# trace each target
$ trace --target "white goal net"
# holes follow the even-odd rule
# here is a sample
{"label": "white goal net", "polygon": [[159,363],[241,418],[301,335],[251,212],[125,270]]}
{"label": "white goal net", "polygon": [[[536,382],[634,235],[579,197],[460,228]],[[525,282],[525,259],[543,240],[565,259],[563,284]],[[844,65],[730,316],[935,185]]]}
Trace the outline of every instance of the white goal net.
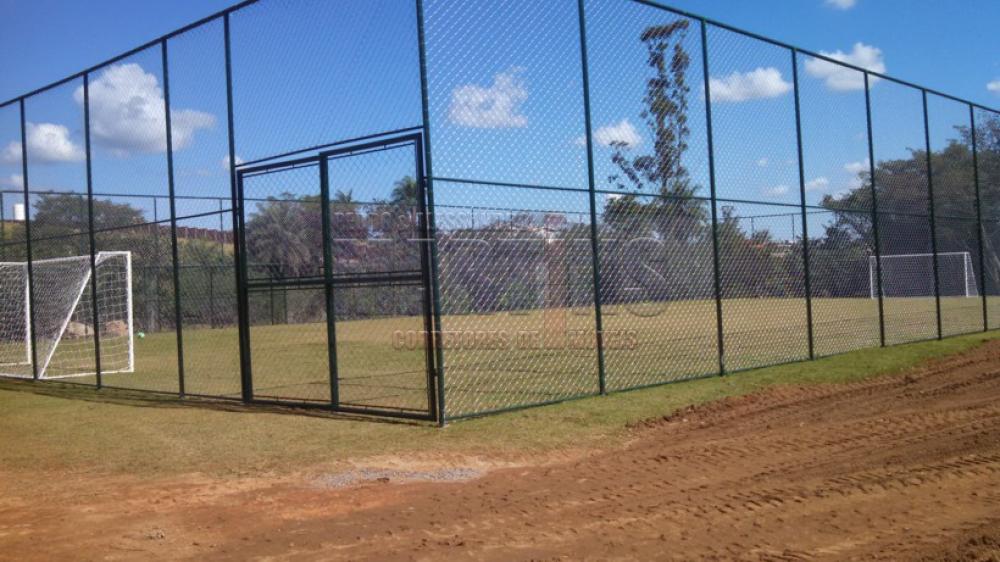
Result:
{"label": "white goal net", "polygon": [[[131,256],[130,252],[98,252],[95,257],[95,271],[91,271],[90,256],[80,256],[35,260],[31,263],[33,298],[29,298],[28,264],[24,262],[0,262],[0,375],[29,378],[33,376],[32,358],[36,359],[38,376],[46,379],[93,375],[96,371],[95,329],[99,335],[102,373],[132,372],[134,368]],[[92,283],[96,283],[98,313],[95,320]]]}
{"label": "white goal net", "polygon": [[[882,292],[883,297],[936,297],[936,292],[934,275],[935,257],[933,253],[886,255],[881,256]],[[976,274],[970,252],[946,252],[937,254],[938,282],[938,291],[942,297],[975,297],[979,296]],[[872,255],[869,260],[870,295],[873,299],[878,297],[878,263]]]}

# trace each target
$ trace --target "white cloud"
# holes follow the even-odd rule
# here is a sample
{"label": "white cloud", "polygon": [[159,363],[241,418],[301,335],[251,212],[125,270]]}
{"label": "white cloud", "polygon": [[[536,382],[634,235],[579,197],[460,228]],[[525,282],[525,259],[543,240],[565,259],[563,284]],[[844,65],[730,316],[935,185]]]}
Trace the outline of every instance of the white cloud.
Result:
{"label": "white cloud", "polygon": [[606,201],[615,201],[621,199],[624,195],[620,193],[607,193],[605,196]]}
{"label": "white cloud", "polygon": [[987,90],[996,94],[1000,95],[1000,79],[997,79],[990,82],[986,85]]}
{"label": "white cloud", "polygon": [[758,160],[757,160],[756,164],[760,167],[767,167],[770,161],[766,158],[762,158]]}
{"label": "white cloud", "polygon": [[[35,123],[27,122],[25,130],[27,144],[28,158],[33,163],[75,162],[85,160],[84,150],[71,139],[70,132],[66,126],[50,123]],[[21,162],[22,154],[22,146],[20,142],[15,141],[9,143],[0,154],[0,160],[9,164]]]}
{"label": "white cloud", "polygon": [[856,0],[825,0],[824,2],[826,5],[836,9],[843,10],[848,10],[852,8],[856,5]]}
{"label": "white cloud", "polygon": [[844,170],[853,175],[856,175],[863,172],[870,172],[870,162],[867,158],[862,161],[851,162],[844,164]]}
{"label": "white cloud", "polygon": [[753,99],[778,97],[792,90],[792,84],[784,80],[779,70],[772,67],[765,68],[759,67],[754,70],[746,73],[734,72],[723,78],[710,78],[710,84],[712,100],[718,102],[739,102]]}
{"label": "white cloud", "polygon": [[[843,91],[860,90],[864,88],[864,75],[860,72],[822,59],[810,58],[805,61],[805,69],[811,76],[824,80],[827,87],[832,90]],[[831,52],[819,51],[824,56],[878,73],[886,73],[886,67],[881,49],[857,41],[849,54],[839,50]],[[870,82],[876,82],[878,77],[870,77]]]}
{"label": "white cloud", "polygon": [[823,176],[821,176],[809,181],[805,183],[805,187],[806,191],[824,191],[829,185],[829,179]]}
{"label": "white cloud", "polygon": [[762,191],[762,195],[770,197],[780,197],[788,194],[790,190],[788,186],[783,184],[765,188]]}
{"label": "white cloud", "polygon": [[[137,63],[112,65],[90,83],[89,95],[91,122],[91,132],[94,142],[121,155],[137,152],[153,153],[166,151],[166,124],[163,93],[156,76],[143,70]],[[196,131],[214,126],[216,117],[208,113],[189,109],[171,109],[172,149],[179,150],[189,145]],[[80,86],[73,94],[78,104],[83,105],[83,90]]]}
{"label": "white cloud", "polygon": [[452,123],[465,127],[484,128],[519,128],[527,126],[527,117],[520,113],[521,105],[528,97],[528,91],[521,76],[523,69],[513,68],[507,71],[496,74],[492,86],[484,87],[474,84],[469,84],[458,87],[452,91],[449,118]]}
{"label": "white cloud", "polygon": [[[634,148],[642,143],[642,138],[631,123],[626,118],[619,122],[619,123],[598,128],[594,133],[594,138],[595,142],[603,146],[610,146],[614,145],[623,146],[626,148]],[[586,135],[576,138],[575,144],[583,146],[586,144]]]}
{"label": "white cloud", "polygon": [[[229,155],[224,155],[220,162],[221,168],[227,172],[229,172],[230,168],[230,160]],[[244,163],[244,159],[243,159],[238,155],[236,155],[235,158],[236,165],[238,166]]]}

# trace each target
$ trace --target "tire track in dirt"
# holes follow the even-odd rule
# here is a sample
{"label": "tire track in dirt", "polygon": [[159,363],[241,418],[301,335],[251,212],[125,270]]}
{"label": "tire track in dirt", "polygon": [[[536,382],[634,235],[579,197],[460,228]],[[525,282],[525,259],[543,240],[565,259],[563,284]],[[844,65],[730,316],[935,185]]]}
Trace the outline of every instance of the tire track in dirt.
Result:
{"label": "tire track in dirt", "polygon": [[[453,483],[366,484],[335,490],[299,480],[261,481],[240,487],[183,483],[153,492],[136,484],[68,506],[37,506],[12,498],[0,502],[0,540],[9,542],[24,560],[41,551],[47,559],[93,552],[93,558],[127,559],[188,558],[302,560],[322,559],[449,560],[649,559],[710,560],[916,559],[925,556],[958,557],[987,551],[1000,540],[1000,342],[994,342],[962,355],[929,363],[906,373],[848,384],[777,388],[688,409],[634,428],[626,446],[552,464],[500,469],[472,481]],[[28,530],[13,525],[15,515],[35,521]],[[30,550],[32,537],[46,536],[43,550]],[[150,526],[164,530],[162,540],[148,540]],[[20,538],[12,542],[3,535],[5,527]],[[60,492],[51,492],[48,502],[58,502]]]}

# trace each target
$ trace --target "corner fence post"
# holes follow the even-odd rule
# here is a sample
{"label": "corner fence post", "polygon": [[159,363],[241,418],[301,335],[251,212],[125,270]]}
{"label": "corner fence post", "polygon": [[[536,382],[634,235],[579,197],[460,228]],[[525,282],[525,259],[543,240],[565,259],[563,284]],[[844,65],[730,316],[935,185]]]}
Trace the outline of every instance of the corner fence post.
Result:
{"label": "corner fence post", "polygon": [[227,125],[229,168],[231,193],[233,260],[235,271],[235,280],[240,359],[241,397],[244,402],[250,402],[253,398],[252,378],[250,356],[248,302],[246,284],[245,250],[242,240],[242,181],[238,177],[236,169],[233,92],[230,18],[228,11],[223,17],[227,108]]}
{"label": "corner fence post", "polygon": [[973,166],[977,221],[979,276],[979,288],[982,304],[983,331],[989,331],[989,322],[985,267],[985,227],[983,219],[982,199],[978,166],[978,150],[976,136],[977,132],[974,107],[969,105],[971,147]]}
{"label": "corner fence post", "polygon": [[91,289],[93,332],[95,351],[95,366],[96,386],[99,390],[103,385],[100,327],[100,316],[98,292],[98,281],[96,257],[97,253],[94,218],[94,204],[92,176],[92,159],[89,102],[89,73],[83,76],[84,124],[86,168],[87,202],[88,214],[89,255],[91,272]]}
{"label": "corner fence post", "polygon": [[436,218],[436,207],[434,201],[431,131],[426,54],[426,39],[425,34],[423,0],[415,0],[418,37],[419,68],[420,72],[424,154],[426,176],[424,178],[428,212],[427,231],[431,256],[431,284],[435,326],[435,356],[437,365],[438,423],[443,427],[447,422],[445,379],[445,367],[442,343],[443,329],[441,322],[441,313],[440,274],[437,243]]}
{"label": "corner fence post", "polygon": [[[804,165],[801,123],[799,80],[798,75],[798,49],[791,49],[792,59],[795,118],[798,168],[801,208],[803,252],[804,284],[806,303],[808,341],[809,359],[815,359],[813,312],[810,267],[810,253],[808,232]],[[793,240],[794,238],[794,221],[793,223]]]}
{"label": "corner fence post", "polygon": [[936,214],[934,189],[932,173],[931,150],[928,113],[927,90],[921,90],[923,111],[923,119],[925,138],[927,184],[928,188],[928,204],[933,260],[933,273],[937,327],[937,339],[943,339],[939,273],[939,260],[937,239]]}
{"label": "corner fence post", "polygon": [[720,244],[719,239],[717,194],[712,122],[710,75],[708,57],[707,34],[707,24],[705,18],[700,19],[702,51],[703,83],[705,92],[704,97],[706,112],[706,128],[711,206],[714,289],[716,305],[717,340],[720,376],[726,374],[722,297]]}
{"label": "corner fence post", "polygon": [[25,210],[25,232],[27,259],[29,324],[32,371],[32,380],[38,380],[40,376],[37,358],[36,312],[35,308],[33,254],[31,228],[31,216],[29,190],[28,161],[25,101],[23,97],[19,102],[20,114],[20,121],[22,168],[22,180],[23,198]]}
{"label": "corner fence post", "polygon": [[876,185],[872,116],[870,90],[870,77],[866,71],[864,75],[866,113],[869,171],[871,194],[872,227],[876,267],[876,280],[879,316],[880,346],[886,347],[886,335],[884,305],[884,298],[881,257],[881,247],[878,204],[878,191]]}
{"label": "corner fence post", "polygon": [[597,215],[596,192],[593,151],[593,145],[588,56],[584,0],[578,0],[578,7],[584,112],[590,215],[590,236],[592,256],[592,277],[595,313],[595,330],[598,365],[599,394],[607,394],[606,372],[603,336],[602,301],[602,292]]}
{"label": "corner fence post", "polygon": [[172,277],[174,300],[174,315],[177,349],[178,371],[178,393],[180,397],[185,397],[185,372],[181,299],[180,295],[179,256],[177,233],[177,220],[171,121],[169,70],[167,39],[161,42],[162,65],[164,88],[164,102],[167,156],[168,188],[170,219],[172,265]]}

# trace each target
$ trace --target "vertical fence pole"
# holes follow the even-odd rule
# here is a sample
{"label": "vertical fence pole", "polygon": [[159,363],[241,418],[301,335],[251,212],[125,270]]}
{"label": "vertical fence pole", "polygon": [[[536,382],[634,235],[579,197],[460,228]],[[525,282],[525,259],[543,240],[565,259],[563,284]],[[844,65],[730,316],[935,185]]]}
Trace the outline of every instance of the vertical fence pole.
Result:
{"label": "vertical fence pole", "polygon": [[590,231],[592,258],[592,277],[595,312],[595,342],[597,350],[599,391],[601,395],[607,393],[606,373],[603,338],[602,299],[602,292],[597,215],[596,192],[593,150],[593,137],[589,79],[589,71],[584,0],[578,0],[578,8],[584,113],[590,212]]}
{"label": "vertical fence pole", "polygon": [[92,159],[89,102],[89,74],[84,74],[83,79],[84,123],[86,170],[86,178],[88,210],[88,232],[90,249],[89,253],[91,273],[91,288],[93,332],[95,351],[95,367],[96,385],[99,390],[103,386],[100,327],[100,315],[97,283],[98,283],[96,256],[96,242],[94,218],[94,203],[92,173]]}
{"label": "vertical fence pole", "polygon": [[[329,199],[329,166],[326,158],[322,156],[319,160],[321,220],[324,286],[324,291],[326,310],[328,364],[331,404],[333,408],[338,408],[340,403],[337,352],[336,347],[335,298],[333,284],[333,269],[332,234]],[[273,325],[273,308],[271,308],[271,319]],[[273,307],[273,292],[271,292],[271,303]]]}
{"label": "vertical fence pole", "polygon": [[876,268],[876,280],[879,317],[880,346],[885,347],[886,343],[886,336],[882,271],[878,202],[878,193],[876,185],[875,164],[873,140],[873,131],[870,90],[870,77],[868,73],[864,72],[867,135],[872,215],[872,227]]}
{"label": "vertical fence pole", "polygon": [[169,72],[167,40],[162,40],[161,45],[162,65],[164,88],[164,102],[166,137],[168,184],[172,262],[172,276],[174,299],[174,314],[177,348],[178,372],[178,390],[181,397],[185,396],[185,373],[181,299],[180,292],[179,255],[177,233],[177,219],[174,172],[171,121]]}
{"label": "vertical fence pole", "polygon": [[798,49],[791,49],[792,59],[795,118],[798,166],[801,207],[803,251],[804,279],[804,284],[806,304],[808,341],[809,359],[815,359],[814,330],[811,283],[810,266],[810,253],[807,218],[805,180],[801,123],[800,96],[798,73]]}
{"label": "vertical fence pole", "polygon": [[974,107],[969,104],[970,131],[976,206],[978,243],[979,247],[979,290],[981,295],[983,324],[983,331],[989,331],[989,321],[985,269],[985,227],[983,219],[982,199],[978,169],[978,151],[976,135],[977,133]]}
{"label": "vertical fence pole", "polygon": [[423,0],[416,0],[416,11],[421,91],[425,169],[425,187],[428,210],[427,232],[431,256],[431,278],[432,296],[436,329],[435,346],[435,353],[437,364],[438,422],[442,427],[447,423],[445,380],[445,368],[442,344],[441,303],[436,225],[436,208],[434,203],[431,131],[426,54],[426,38],[425,34]]}
{"label": "vertical fence pole", "polygon": [[233,221],[233,261],[235,272],[236,299],[240,354],[240,372],[242,401],[249,402],[253,397],[252,378],[250,358],[248,299],[246,288],[246,272],[244,250],[241,238],[242,228],[242,186],[237,176],[236,167],[233,96],[230,16],[228,11],[223,17],[227,107],[227,124],[229,167],[231,190],[231,202]]}
{"label": "vertical fence pole", "polygon": [[715,169],[711,101],[711,94],[707,39],[707,21],[701,18],[700,22],[702,50],[703,81],[705,94],[706,122],[706,128],[711,207],[714,279],[714,289],[716,305],[717,341],[720,375],[724,375],[726,371],[722,298],[720,243],[719,239],[717,193]]}
{"label": "vertical fence pole", "polygon": [[29,324],[32,371],[33,380],[38,380],[40,375],[38,368],[37,353],[36,315],[34,293],[34,279],[31,225],[31,218],[29,188],[27,141],[26,134],[26,118],[25,101],[23,97],[19,102],[20,112],[20,121],[22,168],[22,182],[25,219],[24,217],[27,259]]}
{"label": "vertical fence pole", "polygon": [[937,339],[943,338],[939,272],[939,260],[937,238],[935,198],[932,174],[931,149],[928,112],[927,91],[921,90],[922,96],[923,118],[925,133],[926,167],[928,192],[929,214],[933,260],[933,274],[937,323]]}

